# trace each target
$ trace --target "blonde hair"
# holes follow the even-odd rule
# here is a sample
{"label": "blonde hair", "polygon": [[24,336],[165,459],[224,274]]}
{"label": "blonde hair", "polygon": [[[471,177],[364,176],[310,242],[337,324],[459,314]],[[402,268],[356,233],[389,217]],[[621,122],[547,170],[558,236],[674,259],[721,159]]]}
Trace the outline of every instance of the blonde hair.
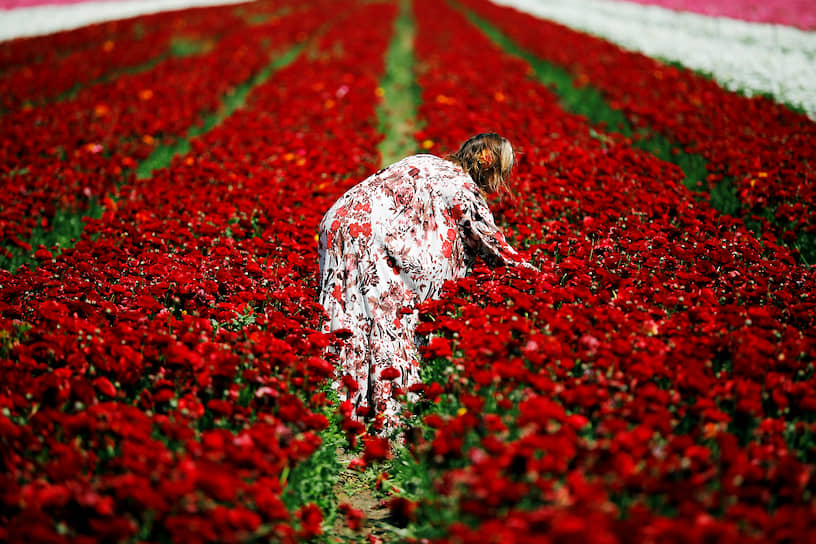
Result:
{"label": "blonde hair", "polygon": [[458,164],[464,171],[468,173],[482,190],[488,192],[509,191],[508,180],[513,167],[515,157],[513,149],[509,141],[496,133],[482,133],[471,137],[461,145],[458,151],[448,156],[447,159]]}

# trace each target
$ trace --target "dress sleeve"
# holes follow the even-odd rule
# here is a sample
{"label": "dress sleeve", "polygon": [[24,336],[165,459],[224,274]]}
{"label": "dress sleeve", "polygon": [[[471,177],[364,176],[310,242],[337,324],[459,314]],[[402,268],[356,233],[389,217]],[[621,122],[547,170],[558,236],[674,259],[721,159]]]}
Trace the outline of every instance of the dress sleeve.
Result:
{"label": "dress sleeve", "polygon": [[489,266],[518,266],[537,270],[534,266],[526,262],[513,247],[509,245],[503,234],[497,226],[485,199],[475,187],[471,188],[467,187],[457,192],[452,199],[452,213],[457,217],[460,231],[467,246],[474,252],[481,256]]}

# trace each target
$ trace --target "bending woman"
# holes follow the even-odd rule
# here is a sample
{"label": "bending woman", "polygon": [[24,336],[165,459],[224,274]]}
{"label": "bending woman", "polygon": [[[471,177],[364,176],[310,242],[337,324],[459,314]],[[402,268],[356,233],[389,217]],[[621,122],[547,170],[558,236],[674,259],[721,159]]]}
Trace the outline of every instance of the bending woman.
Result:
{"label": "bending woman", "polygon": [[400,404],[394,397],[395,385],[404,390],[420,380],[414,335],[418,317],[417,311],[401,312],[404,307],[412,309],[427,299],[437,297],[445,281],[465,277],[478,255],[490,266],[529,266],[508,243],[496,225],[483,195],[505,189],[514,161],[512,145],[494,132],[472,136],[448,160],[427,154],[410,156],[376,173],[350,189],[328,210],[321,223],[319,234],[320,302],[328,313],[325,332],[350,328],[352,335],[339,354],[339,376],[348,375],[356,381],[358,390],[348,392],[357,417],[376,418],[375,429],[392,430],[396,425]]}

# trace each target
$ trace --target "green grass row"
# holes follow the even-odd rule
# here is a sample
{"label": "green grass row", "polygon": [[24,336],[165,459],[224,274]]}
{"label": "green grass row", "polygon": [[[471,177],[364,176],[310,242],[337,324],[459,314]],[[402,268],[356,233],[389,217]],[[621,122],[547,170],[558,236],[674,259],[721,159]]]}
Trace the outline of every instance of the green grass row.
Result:
{"label": "green grass row", "polygon": [[409,1],[403,0],[400,3],[401,11],[395,22],[394,36],[385,57],[385,74],[381,81],[379,89],[382,96],[382,101],[378,109],[379,129],[384,138],[378,148],[380,152],[382,165],[386,166],[404,157],[421,151],[414,137],[417,126],[417,111],[420,100],[420,91],[413,73],[415,29]]}

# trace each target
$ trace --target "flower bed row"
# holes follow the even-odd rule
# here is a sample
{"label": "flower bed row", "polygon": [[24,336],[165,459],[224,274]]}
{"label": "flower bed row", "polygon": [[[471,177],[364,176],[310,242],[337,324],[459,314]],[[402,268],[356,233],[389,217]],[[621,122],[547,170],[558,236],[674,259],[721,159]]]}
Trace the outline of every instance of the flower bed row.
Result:
{"label": "flower bed row", "polygon": [[254,26],[237,26],[208,52],[190,57],[166,59],[147,72],[119,77],[113,81],[87,88],[70,100],[5,116],[0,157],[4,190],[0,199],[0,217],[4,246],[14,244],[30,252],[27,240],[34,226],[47,227],[57,208],[83,211],[92,199],[101,200],[131,175],[132,171],[160,145],[169,145],[185,135],[191,126],[203,123],[205,115],[216,112],[224,95],[265,68],[273,57],[302,42],[325,21],[320,5]]}
{"label": "flower bed row", "polygon": [[748,98],[724,90],[712,81],[684,69],[668,66],[642,54],[625,51],[608,42],[545,20],[482,0],[464,0],[463,4],[474,10],[532,53],[573,73],[578,84],[595,86],[606,96],[613,108],[622,110],[635,127],[655,131],[666,136],[688,152],[702,155],[706,160],[709,173],[705,189],[725,179],[733,180],[741,207],[740,214],[748,218],[754,215],[768,217],[773,222],[767,227],[793,247],[797,239],[805,241],[808,261],[816,257],[816,248],[812,247],[816,238],[816,173],[813,166],[816,162],[816,123],[804,116],[763,97]]}
{"label": "flower bed row", "polygon": [[[247,23],[236,15],[234,5],[210,10],[186,10],[131,19],[123,22],[102,24],[84,28],[68,34],[73,38],[84,35],[88,40],[72,51],[55,51],[54,39],[33,38],[13,42],[4,49],[27,61],[15,67],[6,69],[0,78],[0,112],[7,113],[22,107],[29,108],[54,98],[81,85],[86,85],[114,72],[144,64],[165,54],[173,43],[182,40],[196,41],[200,35],[217,40],[223,33],[244,27]],[[32,61],[39,44],[46,44],[48,55],[39,62]]]}
{"label": "flower bed row", "polygon": [[52,62],[62,55],[75,52],[87,48],[95,48],[112,38],[122,39],[121,33],[128,35],[133,33],[132,25],[137,21],[110,21],[84,27],[79,29],[67,30],[44,36],[20,38],[0,43],[0,73],[6,74],[8,70],[42,62]]}
{"label": "flower bed row", "polygon": [[0,441],[2,448],[0,540],[74,542],[110,540],[228,542],[243,540],[296,541],[322,532],[320,508],[287,498],[287,476],[321,445],[316,432],[326,428],[327,398],[319,391],[334,368],[320,356],[329,339],[318,332],[323,310],[315,303],[316,267],[314,235],[323,207],[349,183],[348,174],[360,176],[377,168],[375,90],[395,10],[390,4],[333,2],[310,11],[311,26],[330,20],[331,24],[314,48],[253,91],[245,107],[193,144],[194,150],[148,180],[131,179],[100,219],[91,221],[77,246],[52,257],[45,249],[38,251],[39,268],[0,275],[0,350],[4,379],[0,395]]}
{"label": "flower bed row", "polygon": [[729,0],[716,2],[697,0],[625,0],[623,1],[643,4],[649,6],[660,6],[668,9],[693,12],[716,17],[727,17],[747,21],[795,26],[804,30],[816,30],[816,11],[813,4],[807,0],[775,0],[758,3],[751,0]]}
{"label": "flower bed row", "polygon": [[680,169],[635,149],[619,135],[598,133],[583,118],[560,111],[555,95],[528,78],[529,66],[497,50],[456,12],[433,0],[417,0],[418,27],[416,43],[423,100],[419,116],[428,125],[416,138],[438,154],[453,149],[464,136],[489,129],[503,133],[523,151],[514,178],[519,198],[493,207],[513,243],[531,256],[542,272],[476,270],[474,276],[450,285],[442,300],[425,304],[420,331],[435,336],[424,350],[426,383],[413,411],[422,420],[406,419],[409,455],[400,461],[420,466],[428,487],[392,477],[409,501],[395,502],[395,515],[405,516],[418,534],[454,542],[583,541],[801,541],[814,531],[814,431],[815,282],[812,271],[797,265],[792,254],[769,239],[757,240],[741,221],[719,215],[682,188]]}

